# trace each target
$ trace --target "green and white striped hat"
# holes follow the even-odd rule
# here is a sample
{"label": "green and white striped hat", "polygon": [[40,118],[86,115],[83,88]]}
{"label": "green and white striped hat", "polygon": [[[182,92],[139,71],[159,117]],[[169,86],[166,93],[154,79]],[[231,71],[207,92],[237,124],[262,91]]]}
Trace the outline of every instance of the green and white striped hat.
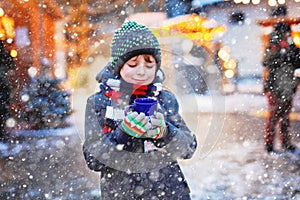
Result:
{"label": "green and white striped hat", "polygon": [[115,31],[111,46],[111,61],[109,67],[115,75],[119,75],[120,70],[123,65],[131,58],[137,55],[142,54],[148,54],[153,55],[157,63],[158,70],[161,64],[161,53],[160,46],[157,39],[151,31],[145,26],[132,21],[126,21],[119,29]]}

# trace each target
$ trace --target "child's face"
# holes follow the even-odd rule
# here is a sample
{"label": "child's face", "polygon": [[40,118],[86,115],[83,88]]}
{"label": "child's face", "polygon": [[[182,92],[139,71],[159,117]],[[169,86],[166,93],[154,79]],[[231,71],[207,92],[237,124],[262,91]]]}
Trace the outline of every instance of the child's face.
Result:
{"label": "child's face", "polygon": [[141,85],[147,85],[153,82],[154,78],[155,78],[157,65],[156,61],[152,55],[144,54],[133,57],[124,64],[120,71],[120,74],[124,81],[128,82],[129,83]]}

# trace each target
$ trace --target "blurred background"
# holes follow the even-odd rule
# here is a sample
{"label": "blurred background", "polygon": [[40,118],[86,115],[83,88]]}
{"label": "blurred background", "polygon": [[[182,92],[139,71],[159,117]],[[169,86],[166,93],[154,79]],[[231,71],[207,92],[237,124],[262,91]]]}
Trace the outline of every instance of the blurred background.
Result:
{"label": "blurred background", "polygon": [[[294,43],[300,48],[300,0],[128,0],[105,0],[6,0],[0,2],[0,56],[1,96],[0,170],[0,199],[94,199],[99,198],[99,174],[87,169],[81,150],[84,134],[83,130],[85,106],[87,97],[99,89],[95,77],[106,64],[110,56],[110,44],[114,32],[126,20],[133,20],[148,26],[158,38],[162,50],[163,60],[162,67],[166,74],[165,86],[178,96],[184,118],[190,127],[197,135],[199,147],[193,159],[183,163],[183,169],[191,187],[193,199],[274,199],[300,199],[299,176],[299,157],[269,155],[263,149],[265,117],[268,116],[266,99],[262,90],[262,57],[274,24],[278,22],[285,22],[291,24]],[[291,130],[296,143],[299,147],[300,95],[297,91],[291,115]]]}

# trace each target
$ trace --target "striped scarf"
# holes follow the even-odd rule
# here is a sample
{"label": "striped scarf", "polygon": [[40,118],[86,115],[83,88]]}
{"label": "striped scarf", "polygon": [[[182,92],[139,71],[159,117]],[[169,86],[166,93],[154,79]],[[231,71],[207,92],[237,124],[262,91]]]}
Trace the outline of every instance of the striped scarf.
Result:
{"label": "striped scarf", "polygon": [[105,95],[108,97],[117,101],[121,99],[126,99],[126,96],[130,96],[130,99],[129,104],[131,104],[136,98],[147,97],[151,96],[152,97],[158,96],[160,92],[162,89],[162,84],[160,83],[153,83],[149,85],[140,85],[128,83],[121,79],[113,79],[109,78],[104,82],[100,84],[100,89],[101,91],[105,91]]}
{"label": "striped scarf", "polygon": [[[162,91],[162,84],[160,83],[153,83],[149,85],[142,85],[132,84],[128,83],[121,79],[114,79],[110,78],[101,83],[99,87],[101,91],[104,91],[105,95],[111,99],[117,102],[124,100],[128,100],[128,105],[133,103],[133,102],[136,98],[149,97],[155,97],[159,95],[160,91]],[[105,134],[112,131],[116,128],[117,124],[114,120],[107,118],[106,117],[103,129],[103,133]]]}

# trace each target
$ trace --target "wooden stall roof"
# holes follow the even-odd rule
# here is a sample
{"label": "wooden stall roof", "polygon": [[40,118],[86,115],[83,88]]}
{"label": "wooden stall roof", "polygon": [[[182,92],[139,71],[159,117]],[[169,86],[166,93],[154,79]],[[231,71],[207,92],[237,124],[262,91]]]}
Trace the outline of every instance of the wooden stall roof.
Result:
{"label": "wooden stall roof", "polygon": [[257,20],[256,23],[262,26],[272,26],[277,23],[282,23],[295,24],[299,24],[300,22],[300,17],[269,17],[271,18]]}

